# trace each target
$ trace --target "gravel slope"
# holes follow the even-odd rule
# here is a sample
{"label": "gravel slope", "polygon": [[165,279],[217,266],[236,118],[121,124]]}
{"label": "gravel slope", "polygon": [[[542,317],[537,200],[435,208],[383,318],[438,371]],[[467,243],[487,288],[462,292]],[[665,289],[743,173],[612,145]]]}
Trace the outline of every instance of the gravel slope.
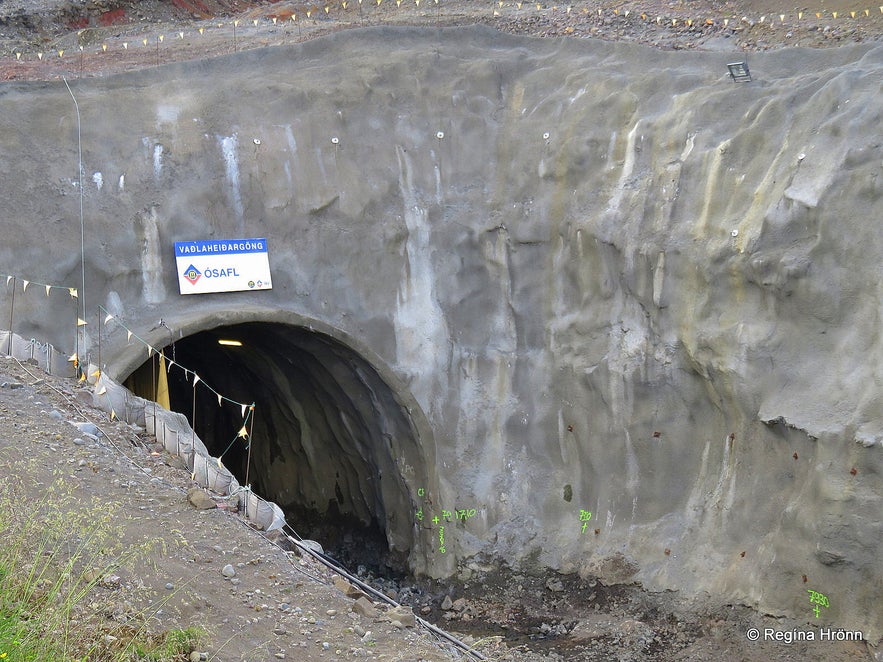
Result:
{"label": "gravel slope", "polygon": [[198,59],[235,51],[307,40],[338,30],[381,24],[407,24],[449,26],[482,23],[510,33],[543,37],[595,38],[643,43],[667,50],[692,49],[741,53],[785,47],[822,48],[882,39],[883,11],[869,0],[822,0],[797,8],[786,0],[731,0],[723,3],[710,0],[667,2],[663,0],[619,0],[527,3],[520,0],[441,0],[437,3],[394,0],[361,3],[339,0],[318,3],[302,1],[262,2],[219,0],[13,0],[0,3],[0,54],[0,80],[46,79],[106,74],[182,60]]}

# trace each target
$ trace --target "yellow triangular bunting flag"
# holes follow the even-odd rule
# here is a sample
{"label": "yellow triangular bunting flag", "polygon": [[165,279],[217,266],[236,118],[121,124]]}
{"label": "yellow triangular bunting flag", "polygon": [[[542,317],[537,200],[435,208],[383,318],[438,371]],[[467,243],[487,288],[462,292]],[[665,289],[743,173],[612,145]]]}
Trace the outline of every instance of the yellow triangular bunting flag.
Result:
{"label": "yellow triangular bunting flag", "polygon": [[241,414],[244,419],[245,417],[246,409],[246,405],[242,404],[241,407]]}
{"label": "yellow triangular bunting flag", "polygon": [[78,290],[75,288],[69,288],[69,293],[72,298],[78,298]]}
{"label": "yellow triangular bunting flag", "polygon": [[47,297],[50,295],[51,285],[45,285],[45,289]]}
{"label": "yellow triangular bunting flag", "polygon": [[112,314],[108,313],[105,318],[104,320],[104,324],[107,325],[108,322],[114,318]]}
{"label": "yellow triangular bunting flag", "polygon": [[77,325],[78,327],[87,325],[87,322],[81,318],[78,318],[77,321]]}
{"label": "yellow triangular bunting flag", "polygon": [[23,292],[26,291],[28,284],[29,286],[29,281],[27,280],[23,280]]}
{"label": "yellow triangular bunting flag", "polygon": [[159,355],[160,369],[157,378],[156,402],[167,410],[171,409],[168,385],[167,370],[164,354],[160,351]]}
{"label": "yellow triangular bunting flag", "polygon": [[241,429],[239,431],[237,436],[241,438],[247,438],[248,436],[248,432],[244,424]]}

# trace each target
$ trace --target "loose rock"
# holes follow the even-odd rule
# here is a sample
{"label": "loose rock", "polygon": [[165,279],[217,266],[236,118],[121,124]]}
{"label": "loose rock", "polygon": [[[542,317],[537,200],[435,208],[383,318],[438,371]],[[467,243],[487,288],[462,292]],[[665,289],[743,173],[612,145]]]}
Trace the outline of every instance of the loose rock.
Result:
{"label": "loose rock", "polygon": [[187,498],[191,505],[192,505],[199,510],[206,510],[216,508],[216,503],[204,490],[194,487],[188,491]]}
{"label": "loose rock", "polygon": [[352,605],[351,610],[355,613],[370,618],[376,617],[378,613],[372,602],[365,597],[360,597]]}
{"label": "loose rock", "polygon": [[402,605],[388,610],[387,615],[394,623],[398,622],[403,627],[416,627],[416,617],[411,609]]}

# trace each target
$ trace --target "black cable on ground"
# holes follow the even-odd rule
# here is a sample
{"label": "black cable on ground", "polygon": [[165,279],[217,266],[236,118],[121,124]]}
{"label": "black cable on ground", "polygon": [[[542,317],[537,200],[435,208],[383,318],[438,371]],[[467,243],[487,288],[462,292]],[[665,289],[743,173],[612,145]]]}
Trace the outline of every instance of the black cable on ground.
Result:
{"label": "black cable on ground", "polygon": [[[298,539],[291,537],[291,541],[299,548],[336,573],[367,593],[390,606],[401,607],[402,605],[369,585],[346,570],[335,561],[327,560],[325,554],[320,554],[303,543],[299,535],[287,524],[283,528],[288,528]],[[483,661],[487,659],[484,655],[467,644],[415,614],[416,621],[427,630],[451,643],[460,650],[474,659]]]}

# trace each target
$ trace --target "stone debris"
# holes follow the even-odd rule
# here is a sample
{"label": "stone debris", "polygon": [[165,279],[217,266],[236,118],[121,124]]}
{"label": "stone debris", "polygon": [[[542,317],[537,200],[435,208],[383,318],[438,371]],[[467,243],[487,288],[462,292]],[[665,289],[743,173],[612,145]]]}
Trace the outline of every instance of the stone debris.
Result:
{"label": "stone debris", "polygon": [[368,595],[342,577],[336,575],[333,581],[334,586],[340,590],[349,598],[356,600],[363,598],[367,599]]}
{"label": "stone debris", "polygon": [[324,555],[324,550],[321,544],[315,541],[311,540],[301,540],[300,542],[303,546],[312,551],[321,555]]}
{"label": "stone debris", "polygon": [[79,432],[85,436],[90,436],[96,439],[101,435],[99,428],[94,423],[88,422],[69,421],[69,424],[76,428]]}
{"label": "stone debris", "polygon": [[355,613],[368,618],[374,618],[378,616],[378,612],[373,603],[365,597],[361,597],[353,602],[351,610]]}
{"label": "stone debris", "polygon": [[217,506],[216,502],[202,489],[195,487],[189,490],[187,494],[187,500],[193,507],[199,510],[206,510],[216,508]]}
{"label": "stone debris", "polygon": [[386,615],[394,625],[398,624],[398,627],[416,627],[416,617],[411,609],[407,606],[401,605],[402,606],[393,607],[388,610]]}

